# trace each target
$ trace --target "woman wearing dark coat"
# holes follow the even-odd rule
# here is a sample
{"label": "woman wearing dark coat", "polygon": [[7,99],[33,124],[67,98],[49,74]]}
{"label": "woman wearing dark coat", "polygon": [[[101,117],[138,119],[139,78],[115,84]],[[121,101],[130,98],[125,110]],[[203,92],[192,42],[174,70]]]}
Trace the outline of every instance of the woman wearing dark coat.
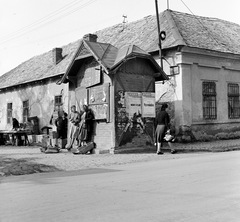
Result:
{"label": "woman wearing dark coat", "polygon": [[161,149],[164,137],[167,130],[170,122],[170,118],[169,115],[166,110],[167,110],[168,106],[167,104],[163,104],[161,108],[161,111],[157,114],[156,119],[156,128],[155,135],[157,147],[157,154],[164,154],[161,151]]}
{"label": "woman wearing dark coat", "polygon": [[79,146],[83,146],[88,144],[86,143],[92,140],[91,139],[93,128],[93,121],[94,117],[92,112],[88,107],[87,105],[83,105],[83,112],[81,116],[81,120],[79,126],[80,132],[78,138],[79,142]]}
{"label": "woman wearing dark coat", "polygon": [[64,112],[63,116],[57,116],[59,117],[55,120],[55,124],[57,128],[57,138],[62,139],[66,139],[67,137],[67,127],[68,123],[67,114],[65,113]]}

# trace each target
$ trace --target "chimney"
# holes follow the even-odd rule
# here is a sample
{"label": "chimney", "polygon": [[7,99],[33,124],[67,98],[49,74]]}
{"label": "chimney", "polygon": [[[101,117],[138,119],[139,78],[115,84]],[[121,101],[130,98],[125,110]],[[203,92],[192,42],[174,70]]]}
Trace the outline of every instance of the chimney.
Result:
{"label": "chimney", "polygon": [[63,58],[62,53],[62,48],[54,48],[52,51],[53,58],[53,62],[54,64],[58,64]]}
{"label": "chimney", "polygon": [[94,34],[89,34],[91,33],[84,35],[83,38],[84,40],[92,42],[97,42],[97,40],[98,36]]}

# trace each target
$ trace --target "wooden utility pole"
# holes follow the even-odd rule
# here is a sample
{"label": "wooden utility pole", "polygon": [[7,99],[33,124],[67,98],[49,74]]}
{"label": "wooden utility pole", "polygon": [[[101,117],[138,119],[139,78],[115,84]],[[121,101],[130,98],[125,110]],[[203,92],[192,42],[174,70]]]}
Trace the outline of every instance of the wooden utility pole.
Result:
{"label": "wooden utility pole", "polygon": [[160,35],[160,24],[159,17],[158,6],[158,2],[159,1],[155,0],[156,13],[157,23],[158,33],[158,37],[159,45],[158,43],[159,47],[159,53],[160,65],[163,70],[162,52],[161,40]]}

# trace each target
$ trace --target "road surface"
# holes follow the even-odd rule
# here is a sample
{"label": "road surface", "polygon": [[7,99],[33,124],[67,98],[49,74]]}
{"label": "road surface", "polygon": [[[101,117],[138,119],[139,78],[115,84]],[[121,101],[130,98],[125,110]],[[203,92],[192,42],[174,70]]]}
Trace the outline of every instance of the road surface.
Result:
{"label": "road surface", "polygon": [[179,154],[178,158],[166,159],[159,156],[159,160],[102,168],[90,169],[68,172],[59,172],[2,178],[0,184],[0,222],[9,221],[13,222],[52,221],[111,222],[176,222],[225,222],[240,221],[240,151],[231,152],[187,154]]}

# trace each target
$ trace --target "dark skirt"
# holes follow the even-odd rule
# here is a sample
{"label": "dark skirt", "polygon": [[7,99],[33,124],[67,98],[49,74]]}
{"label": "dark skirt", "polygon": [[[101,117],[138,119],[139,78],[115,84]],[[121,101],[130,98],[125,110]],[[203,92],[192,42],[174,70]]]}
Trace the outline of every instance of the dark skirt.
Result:
{"label": "dark skirt", "polygon": [[155,132],[155,136],[156,142],[160,143],[163,142],[163,139],[165,135],[165,131],[166,127],[165,125],[157,125],[156,131]]}
{"label": "dark skirt", "polygon": [[79,138],[81,141],[87,141],[88,137],[88,132],[86,128],[82,128],[80,131]]}

